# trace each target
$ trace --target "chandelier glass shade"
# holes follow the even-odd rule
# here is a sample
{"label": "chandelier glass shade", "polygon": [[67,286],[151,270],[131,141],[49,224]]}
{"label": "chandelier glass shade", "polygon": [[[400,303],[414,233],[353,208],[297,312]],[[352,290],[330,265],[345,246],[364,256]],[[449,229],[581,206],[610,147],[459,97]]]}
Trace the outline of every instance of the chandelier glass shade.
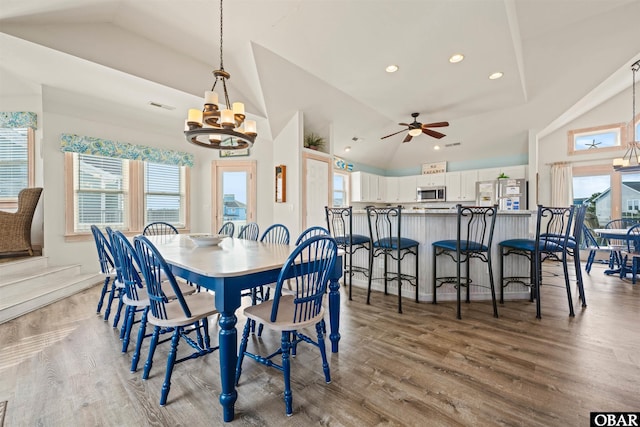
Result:
{"label": "chandelier glass shade", "polygon": [[[236,150],[250,148],[253,144],[257,135],[256,122],[252,120],[246,120],[244,104],[240,102],[230,103],[226,82],[232,76],[224,70],[223,61],[223,0],[220,0],[220,68],[212,72],[215,78],[211,90],[205,92],[203,109],[189,109],[184,131],[187,141],[200,146],[213,149]],[[219,83],[225,97],[220,104],[218,94],[214,91]]]}
{"label": "chandelier glass shade", "polygon": [[640,172],[640,141],[637,140],[635,121],[636,114],[635,111],[635,93],[636,73],[640,68],[640,59],[631,65],[631,68],[633,77],[632,90],[632,96],[633,102],[632,106],[631,137],[627,144],[627,148],[622,158],[617,158],[613,159],[613,166],[614,170],[622,172]]}

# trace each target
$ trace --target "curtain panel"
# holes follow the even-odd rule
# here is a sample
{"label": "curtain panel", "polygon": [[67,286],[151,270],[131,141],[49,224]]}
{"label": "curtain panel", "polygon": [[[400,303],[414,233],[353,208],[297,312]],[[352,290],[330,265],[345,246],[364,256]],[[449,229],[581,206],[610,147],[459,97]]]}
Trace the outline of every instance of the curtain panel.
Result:
{"label": "curtain panel", "polygon": [[37,129],[37,114],[34,112],[0,112],[0,128],[28,128]]}
{"label": "curtain panel", "polygon": [[61,151],[124,159],[133,160],[137,160],[161,164],[192,167],[194,164],[194,158],[193,154],[172,150],[162,149],[140,145],[136,145],[128,143],[108,140],[94,137],[83,136],[71,134],[61,134]]}
{"label": "curtain panel", "polygon": [[551,165],[551,205],[555,207],[565,207],[573,204],[573,185],[572,164],[560,163]]}

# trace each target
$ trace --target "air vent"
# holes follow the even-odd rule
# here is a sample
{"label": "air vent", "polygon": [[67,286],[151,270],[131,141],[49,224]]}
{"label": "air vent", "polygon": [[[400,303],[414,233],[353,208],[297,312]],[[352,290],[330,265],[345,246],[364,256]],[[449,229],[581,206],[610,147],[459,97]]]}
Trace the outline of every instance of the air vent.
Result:
{"label": "air vent", "polygon": [[461,142],[454,142],[456,143],[445,144],[445,147],[449,147],[460,146],[461,144]]}
{"label": "air vent", "polygon": [[148,105],[156,107],[161,108],[168,110],[175,110],[175,107],[168,105],[163,104],[151,101],[147,103],[149,104]]}

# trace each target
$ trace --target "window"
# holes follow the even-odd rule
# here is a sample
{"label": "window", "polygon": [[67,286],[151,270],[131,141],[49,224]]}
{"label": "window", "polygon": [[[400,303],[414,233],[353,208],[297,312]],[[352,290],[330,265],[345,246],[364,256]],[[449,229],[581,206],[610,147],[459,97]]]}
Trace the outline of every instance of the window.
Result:
{"label": "window", "polygon": [[167,165],[151,163],[145,163],[145,224],[157,221],[162,221],[170,223],[179,228],[184,226],[184,168],[174,165]]}
{"label": "window", "polygon": [[349,182],[348,180],[349,176],[344,173],[334,172],[333,177],[333,190],[332,207],[345,207],[349,205],[348,192]]}
{"label": "window", "polygon": [[141,232],[145,225],[154,221],[163,221],[168,222],[180,229],[188,228],[188,190],[189,168],[185,166],[168,165],[85,154],[66,152],[65,159],[67,167],[67,212],[74,213],[66,217],[66,231],[68,236],[89,234],[91,224],[95,224],[102,228],[107,226],[134,233]]}
{"label": "window", "polygon": [[597,150],[599,152],[614,151],[621,149],[621,142],[624,136],[625,123],[611,125],[568,131],[569,155],[577,154],[592,153]]}
{"label": "window", "polygon": [[92,224],[102,227],[109,225],[114,228],[126,229],[128,225],[127,214],[129,202],[128,197],[128,161],[106,157],[88,155],[74,153],[73,157],[74,171],[74,231],[78,232],[89,231]]}
{"label": "window", "polygon": [[33,172],[33,151],[34,131],[30,128],[0,128],[0,207],[7,208],[13,208],[17,207],[17,201],[18,193],[24,188],[30,187],[34,185]]}

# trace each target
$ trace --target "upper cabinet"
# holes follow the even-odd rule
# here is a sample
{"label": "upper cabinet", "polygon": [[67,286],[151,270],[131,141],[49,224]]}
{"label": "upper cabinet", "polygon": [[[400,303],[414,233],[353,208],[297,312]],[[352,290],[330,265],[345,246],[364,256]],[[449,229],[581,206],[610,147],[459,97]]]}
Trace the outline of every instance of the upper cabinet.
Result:
{"label": "upper cabinet", "polygon": [[467,170],[469,171],[451,172],[446,172],[446,198],[447,202],[476,201],[476,183],[478,180],[478,170]]}
{"label": "upper cabinet", "polygon": [[437,173],[435,174],[430,174],[418,175],[416,179],[416,187],[425,187],[442,186],[446,185],[445,178],[446,173]]}
{"label": "upper cabinet", "polygon": [[386,185],[386,202],[391,203],[410,203],[416,201],[416,176],[405,176],[401,177],[385,177]]}
{"label": "upper cabinet", "polygon": [[386,186],[385,177],[380,176],[363,172],[353,172],[351,175],[351,201],[356,202],[385,202]]}

